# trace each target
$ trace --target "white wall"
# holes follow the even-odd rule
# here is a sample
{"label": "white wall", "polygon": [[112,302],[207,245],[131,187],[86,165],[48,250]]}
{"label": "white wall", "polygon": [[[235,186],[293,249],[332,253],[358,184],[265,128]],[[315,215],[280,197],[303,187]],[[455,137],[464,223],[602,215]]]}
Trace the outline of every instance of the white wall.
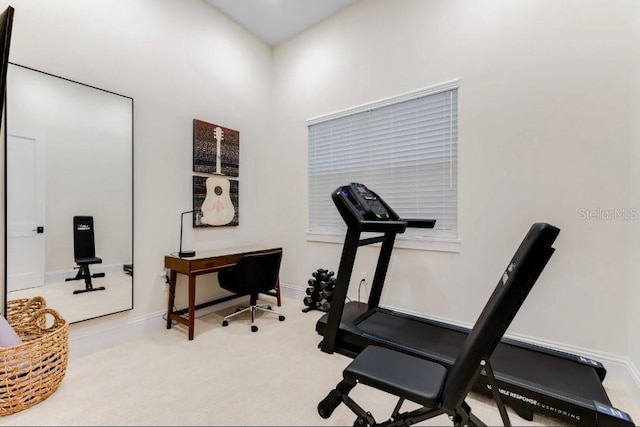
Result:
{"label": "white wall", "polygon": [[[272,230],[264,226],[264,216],[270,222],[272,194],[278,189],[264,183],[261,171],[275,168],[274,159],[268,155],[271,143],[266,112],[271,92],[271,51],[267,46],[201,0],[126,0],[43,2],[35,0],[16,1],[10,61],[135,98],[134,99],[134,183],[135,199],[134,242],[134,311],[72,326],[72,333],[86,333],[93,328],[115,327],[166,308],[167,295],[159,272],[163,267],[164,255],[178,250],[180,212],[192,209],[192,120],[196,118],[240,130],[240,227],[194,230],[185,226],[185,246],[196,250],[259,242],[276,243]],[[216,288],[214,275],[199,279],[198,301]],[[177,304],[186,304],[185,285],[180,281]],[[2,0],[0,6],[3,10],[10,2]]]}
{"label": "white wall", "polygon": [[[634,2],[635,9],[632,14],[635,20],[634,31],[631,38],[635,43],[630,70],[632,78],[632,106],[631,113],[634,118],[630,127],[631,136],[630,141],[630,200],[629,205],[640,208],[640,120],[637,120],[640,116],[640,2]],[[631,223],[632,229],[630,234],[629,259],[630,274],[628,306],[629,320],[628,319],[629,330],[628,337],[630,358],[636,369],[636,375],[640,375],[640,341],[638,337],[640,329],[640,311],[638,307],[640,300],[640,264],[638,260],[640,253],[640,221],[635,221]],[[640,376],[636,379],[640,382]]]}
{"label": "white wall", "polygon": [[[286,183],[288,191],[280,195],[279,203],[288,207],[288,221],[280,226],[287,252],[305,255],[283,259],[285,282],[303,284],[317,267],[337,269],[341,245],[306,242],[307,210],[306,197],[289,198],[289,194],[306,194],[306,119],[456,78],[461,80],[459,95],[459,190],[461,250],[458,254],[396,249],[383,296],[383,304],[472,324],[529,226],[536,221],[550,222],[562,230],[555,246],[557,250],[514,323],[511,331],[553,342],[621,355],[627,354],[628,323],[628,224],[622,220],[580,220],[580,209],[609,209],[629,207],[629,128],[632,121],[629,64],[632,47],[633,2],[566,1],[406,1],[370,0],[360,3],[274,50],[275,138],[277,152],[286,152],[280,167],[270,173],[269,181]],[[377,252],[368,247],[361,250],[355,272],[367,270],[371,278]]]}
{"label": "white wall", "polygon": [[[630,58],[635,47],[630,36],[634,23],[634,1],[603,2],[592,0],[470,1],[466,2],[403,0],[402,7],[390,0],[360,2],[273,51],[200,0],[122,0],[46,2],[25,0],[16,5],[11,61],[134,97],[135,101],[135,308],[132,312],[74,326],[79,329],[118,324],[162,309],[167,302],[159,272],[164,254],[177,250],[180,212],[191,207],[191,125],[194,117],[241,131],[240,228],[186,231],[185,245],[197,249],[263,241],[285,246],[281,282],[302,286],[318,267],[337,269],[341,245],[306,242],[306,119],[454,78],[461,78],[459,117],[460,254],[397,249],[383,298],[385,304],[464,322],[472,322],[532,221],[547,221],[561,228],[555,254],[512,327],[515,332],[607,353],[631,356],[640,363],[640,349],[633,341],[640,323],[629,287],[631,227],[626,221],[580,220],[579,210],[626,208],[630,202],[630,177],[639,160],[630,156],[632,113]],[[373,271],[376,251],[365,247],[354,271]]]}

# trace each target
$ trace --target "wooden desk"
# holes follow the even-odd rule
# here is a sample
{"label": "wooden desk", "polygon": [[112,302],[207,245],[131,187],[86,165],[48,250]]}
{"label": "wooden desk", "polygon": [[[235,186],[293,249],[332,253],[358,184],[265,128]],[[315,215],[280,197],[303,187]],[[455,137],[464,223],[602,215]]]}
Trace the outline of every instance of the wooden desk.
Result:
{"label": "wooden desk", "polygon": [[[195,305],[196,276],[213,273],[225,268],[235,265],[243,255],[270,252],[283,249],[278,247],[269,247],[258,245],[240,247],[205,251],[198,251],[194,257],[187,257],[181,258],[176,255],[165,256],[165,268],[170,269],[170,277],[167,322],[167,329],[171,328],[173,320],[188,326],[189,341],[194,339],[194,332],[195,310],[196,310],[243,296],[234,294]],[[188,276],[189,283],[188,298],[188,308],[174,311],[176,281],[178,273]],[[277,298],[277,306],[281,305],[280,291],[278,282],[275,289],[267,294]],[[188,312],[188,317],[181,316]]]}

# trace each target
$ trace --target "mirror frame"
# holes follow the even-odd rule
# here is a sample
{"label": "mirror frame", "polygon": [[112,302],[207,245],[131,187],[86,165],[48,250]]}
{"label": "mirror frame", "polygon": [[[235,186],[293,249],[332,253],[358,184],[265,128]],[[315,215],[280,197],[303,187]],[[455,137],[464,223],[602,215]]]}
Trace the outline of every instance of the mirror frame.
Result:
{"label": "mirror frame", "polygon": [[[0,130],[4,143],[7,139],[7,125],[5,113],[6,97],[6,81],[8,69],[14,12],[14,8],[8,5],[7,9],[0,14],[0,126]],[[6,311],[7,305],[5,292],[2,299],[0,308],[3,316],[7,315]],[[6,251],[3,254],[3,267],[7,265],[7,256]],[[2,208],[5,219],[7,217],[6,203]],[[3,191],[6,194],[7,187],[5,182]],[[6,159],[6,144],[3,152]]]}
{"label": "mirror frame", "polygon": [[[135,230],[134,215],[135,210],[134,183],[134,175],[135,155],[134,148],[135,144],[134,137],[135,133],[134,106],[134,98],[97,87],[36,69],[9,61],[8,64],[19,67],[66,81],[128,99],[131,101],[131,211],[131,245],[132,261],[134,268],[131,277],[131,304],[129,308],[72,322],[70,323],[77,323],[128,311],[133,310],[134,305],[135,252],[134,239]],[[7,312],[8,298],[8,268],[7,264],[8,250],[8,243],[7,230],[8,226],[7,209],[7,160],[7,141],[9,117],[6,100],[11,89],[7,84],[5,91],[3,122],[4,131],[4,157],[3,161],[4,165],[3,177],[4,193],[4,260],[4,277],[3,290],[4,298],[2,312],[6,317]]]}

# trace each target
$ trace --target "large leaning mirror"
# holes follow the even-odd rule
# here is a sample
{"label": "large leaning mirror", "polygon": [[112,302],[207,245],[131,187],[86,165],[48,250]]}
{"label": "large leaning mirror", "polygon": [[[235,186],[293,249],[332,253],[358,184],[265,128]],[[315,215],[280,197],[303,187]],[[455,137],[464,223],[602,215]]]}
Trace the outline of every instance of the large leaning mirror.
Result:
{"label": "large leaning mirror", "polygon": [[133,305],[133,99],[128,97],[15,64],[8,64],[6,109],[7,129],[5,166],[6,202],[5,234],[6,244],[5,292],[8,305],[13,300],[41,296],[68,321],[72,323],[132,309]]}

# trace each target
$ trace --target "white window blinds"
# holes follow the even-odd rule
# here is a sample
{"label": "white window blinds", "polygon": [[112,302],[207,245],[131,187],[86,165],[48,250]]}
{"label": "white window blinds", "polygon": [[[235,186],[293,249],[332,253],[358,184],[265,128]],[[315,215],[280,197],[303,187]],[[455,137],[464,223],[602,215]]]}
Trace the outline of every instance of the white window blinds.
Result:
{"label": "white window blinds", "polygon": [[334,234],[344,232],[345,226],[331,199],[332,190],[352,182],[360,182],[379,195],[403,218],[433,218],[437,220],[434,229],[408,229],[405,235],[438,237],[448,239],[457,239],[457,80],[430,88],[308,121],[309,233]]}

